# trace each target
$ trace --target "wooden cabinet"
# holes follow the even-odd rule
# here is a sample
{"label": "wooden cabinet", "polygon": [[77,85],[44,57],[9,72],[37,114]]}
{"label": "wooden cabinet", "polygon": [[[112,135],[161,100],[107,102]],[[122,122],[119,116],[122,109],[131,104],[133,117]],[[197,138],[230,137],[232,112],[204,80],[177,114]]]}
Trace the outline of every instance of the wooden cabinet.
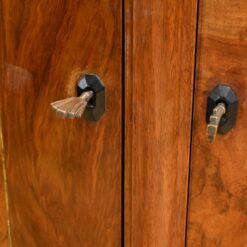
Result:
{"label": "wooden cabinet", "polygon": [[191,126],[192,104],[196,26],[196,1],[192,0],[183,1],[165,0],[154,0],[151,5],[149,0],[143,1],[128,1],[126,7],[126,32],[125,101],[125,203],[126,246],[132,247],[171,246],[177,247],[184,245],[185,237],[187,198],[188,169],[190,149],[190,132]]}
{"label": "wooden cabinet", "polygon": [[[246,96],[247,92],[247,2],[242,0],[233,1],[229,0],[220,1],[212,0],[203,0],[200,4],[200,11],[197,56],[197,64],[194,101],[194,117],[192,133],[192,142],[189,192],[190,196],[188,208],[188,238],[187,246],[206,246],[243,247],[247,246],[247,158],[246,154],[247,136],[247,118],[245,113],[247,108]],[[207,93],[218,83],[224,83],[232,86],[239,99],[239,107],[236,127],[226,134],[222,136],[218,135],[214,144],[210,144],[205,136],[205,115]]]}
{"label": "wooden cabinet", "polygon": [[[23,247],[32,246],[48,247],[63,246],[121,246],[121,218],[122,136],[122,56],[121,1],[50,1],[1,1],[2,26],[4,41],[4,63],[2,67],[1,94],[2,107],[1,114],[4,152],[3,165],[6,172],[11,242],[13,246]],[[51,110],[50,102],[75,95],[77,77],[86,72],[99,74],[107,89],[107,102],[105,115],[97,124],[81,120],[59,120]]]}
{"label": "wooden cabinet", "polygon": [[[247,105],[245,98],[247,91],[247,2],[243,0],[134,0],[79,0],[51,0],[39,1],[1,0],[0,5],[0,150],[1,163],[0,178],[0,247],[170,247],[247,247],[247,161],[245,148],[247,137],[245,112]],[[79,77],[87,72],[99,75],[106,88],[106,110],[102,118],[94,123],[81,119],[58,119],[50,107],[51,102],[76,95],[76,85]],[[227,84],[232,87],[239,99],[237,124],[228,134],[218,136],[213,144],[208,142],[205,117],[208,93],[219,83]]]}

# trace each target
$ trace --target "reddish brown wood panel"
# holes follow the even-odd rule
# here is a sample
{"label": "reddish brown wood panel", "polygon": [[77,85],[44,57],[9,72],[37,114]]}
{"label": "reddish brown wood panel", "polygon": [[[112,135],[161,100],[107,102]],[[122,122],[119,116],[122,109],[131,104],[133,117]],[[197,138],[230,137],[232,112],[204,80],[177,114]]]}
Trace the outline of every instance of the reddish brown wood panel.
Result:
{"label": "reddish brown wood panel", "polygon": [[[0,243],[0,247],[5,247],[9,246],[8,231],[7,223],[7,219],[6,200],[6,194],[5,192],[6,190],[4,182],[5,172],[6,171],[4,155],[4,150],[2,134],[2,119],[1,115],[2,111],[1,108],[2,104],[0,102]],[[0,38],[0,86],[2,86],[3,82],[4,57],[4,47],[3,38]],[[0,23],[3,23],[2,22],[2,5],[1,7],[2,2],[0,2]],[[3,37],[3,26],[0,24],[0,37]],[[0,101],[2,103],[1,99],[0,97]]]}
{"label": "reddish brown wood panel", "polygon": [[[195,95],[195,107],[191,171],[188,238],[187,247],[207,247],[211,246],[230,247],[247,247],[247,161],[246,157],[247,135],[247,114],[246,116],[247,104],[246,98],[247,92],[247,2],[243,0],[234,1],[230,0],[219,1],[213,0],[202,0],[200,8],[200,20],[196,86]],[[239,98],[239,113],[236,127],[230,132],[223,136],[217,136],[216,141],[213,145],[208,142],[206,134],[205,114],[207,93],[219,82],[228,83],[235,91]]]}
{"label": "reddish brown wood panel", "polygon": [[126,145],[125,170],[126,174],[125,187],[126,194],[125,209],[125,238],[126,246],[137,247],[165,247],[184,247],[187,198],[188,169],[189,163],[192,98],[196,24],[197,0],[184,1],[164,0],[136,0],[134,1],[125,1],[126,51],[126,72],[125,99],[126,105],[125,120]]}
{"label": "reddish brown wood panel", "polygon": [[[30,246],[34,247],[103,246],[112,247],[121,246],[121,93],[122,35],[121,12],[121,1],[76,0],[58,1],[51,0],[39,1],[2,0],[3,27],[5,32],[5,66],[4,79],[1,85],[0,96],[3,100],[3,132],[10,204],[10,218],[13,246],[24,247]],[[51,102],[74,95],[78,71],[84,71],[98,74],[104,82],[107,90],[107,102],[105,116],[97,123],[87,122],[83,119],[73,120],[64,120],[56,118],[50,107]]]}
{"label": "reddish brown wood panel", "polygon": [[3,171],[2,167],[4,160],[3,161],[1,150],[0,151],[0,159],[1,163],[0,178],[0,247],[8,247],[9,245],[8,233],[7,222],[7,213],[5,201],[5,191],[4,186]]}

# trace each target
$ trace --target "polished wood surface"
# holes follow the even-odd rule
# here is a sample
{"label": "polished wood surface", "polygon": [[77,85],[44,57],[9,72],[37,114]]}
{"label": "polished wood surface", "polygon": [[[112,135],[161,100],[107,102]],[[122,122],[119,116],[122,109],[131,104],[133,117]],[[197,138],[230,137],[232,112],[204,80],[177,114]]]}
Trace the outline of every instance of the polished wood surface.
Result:
{"label": "polished wood surface", "polygon": [[[240,0],[236,1],[228,0],[221,1],[211,0],[202,0],[200,7],[199,43],[197,60],[197,77],[195,91],[195,100],[192,157],[190,181],[190,193],[187,246],[192,247],[247,247],[247,161],[246,157],[247,135],[247,114],[246,116],[247,104],[246,98],[247,92],[247,4],[246,0]],[[237,123],[236,127],[224,136],[217,136],[216,141],[213,145],[208,142],[206,134],[206,125],[205,120],[206,102],[207,94],[219,81],[231,85],[239,98],[239,109]]]}
{"label": "polished wood surface", "polygon": [[[8,233],[7,222],[7,213],[5,201],[5,195],[4,182],[2,170],[2,166],[1,166],[0,177],[0,247],[8,247],[9,245]],[[2,165],[3,160],[2,159],[2,155],[0,150],[0,154],[1,164]]]}
{"label": "polished wood surface", "polygon": [[125,118],[125,198],[125,247],[184,247],[185,233],[189,160],[190,146],[190,135],[192,104],[192,97],[194,62],[197,0],[184,1],[164,0],[125,0],[126,47],[125,96],[126,107]]}
{"label": "polished wood surface", "polygon": [[[114,247],[121,246],[121,103],[121,56],[122,44],[121,1],[101,0],[80,1],[68,0],[25,1],[15,0],[2,0],[3,25],[5,40],[5,66],[4,79],[1,83],[0,96],[3,100],[2,116],[10,209],[11,234],[14,246],[23,247],[71,247]],[[97,73],[105,83],[107,96],[106,113],[98,123],[87,122],[83,119],[73,120],[57,119],[50,106],[51,102],[75,95],[76,80],[82,72]]]}
{"label": "polished wood surface", "polygon": [[[0,247],[9,247],[9,243],[7,221],[8,214],[7,213],[7,206],[6,208],[7,203],[6,196],[7,194],[5,193],[6,189],[6,185],[5,181],[6,175],[6,167],[4,153],[4,149],[2,131],[2,119],[1,115],[2,111],[2,101],[0,96],[0,150]],[[0,38],[0,86],[1,88],[3,82],[4,60],[4,47],[3,38]],[[1,24],[3,20],[2,19],[2,3],[0,0],[0,22]],[[3,26],[0,24],[0,37],[3,37]]]}

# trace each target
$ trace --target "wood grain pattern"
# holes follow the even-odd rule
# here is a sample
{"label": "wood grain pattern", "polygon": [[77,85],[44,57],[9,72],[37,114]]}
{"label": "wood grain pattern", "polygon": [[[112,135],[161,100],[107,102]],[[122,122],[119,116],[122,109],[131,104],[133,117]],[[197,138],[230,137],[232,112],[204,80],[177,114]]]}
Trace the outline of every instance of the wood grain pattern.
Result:
{"label": "wood grain pattern", "polygon": [[[6,196],[5,192],[6,190],[4,180],[5,171],[6,167],[5,168],[4,150],[2,134],[2,119],[1,115],[2,111],[2,107],[1,109],[2,104],[0,103],[0,243],[0,247],[8,247],[9,245],[8,232],[7,221],[8,213],[7,215],[6,202]],[[0,87],[1,86],[3,82],[4,62],[4,39],[0,37]],[[0,22],[1,24],[2,22],[2,3],[0,0]],[[3,31],[3,27],[0,23],[0,36],[1,37],[3,37],[4,32]],[[0,98],[0,102],[1,102],[2,102],[1,97]]]}
{"label": "wood grain pattern", "polygon": [[190,135],[194,62],[197,0],[184,1],[164,0],[131,0],[125,1],[126,51],[126,79],[125,92],[126,96],[125,129],[126,136],[125,145],[126,152],[125,165],[125,193],[126,197],[125,206],[125,242],[127,247],[184,247],[185,234],[188,173],[190,144]]}
{"label": "wood grain pattern", "polygon": [[[188,238],[187,247],[247,247],[247,161],[246,157],[247,135],[247,118],[246,114],[247,104],[246,98],[247,92],[247,3],[245,0],[232,1],[228,0],[220,1],[214,0],[202,0],[200,8],[200,21],[196,87],[195,94],[195,107],[191,171]],[[205,114],[207,93],[219,82],[227,83],[232,86],[239,98],[239,111],[236,129],[223,136],[217,136],[216,142],[212,145],[207,141],[206,132]]]}
{"label": "wood grain pattern", "polygon": [[[5,49],[6,53],[4,79],[1,84],[0,96],[3,100],[3,131],[9,190],[11,231],[13,246],[24,247],[66,247],[70,246],[101,247],[114,247],[121,246],[121,82],[121,25],[121,1],[101,0],[62,0],[56,1],[52,0],[38,1],[3,0],[3,27],[5,31]],[[105,116],[98,123],[90,123],[83,120],[58,120],[49,105],[53,101],[74,95],[78,71],[84,71],[98,74],[103,80],[107,89],[107,103]]]}
{"label": "wood grain pattern", "polygon": [[0,159],[1,163],[0,178],[0,247],[8,247],[9,245],[8,233],[7,220],[7,213],[5,201],[5,191],[4,187],[3,170],[3,163],[4,161],[2,155],[2,151],[0,147]]}

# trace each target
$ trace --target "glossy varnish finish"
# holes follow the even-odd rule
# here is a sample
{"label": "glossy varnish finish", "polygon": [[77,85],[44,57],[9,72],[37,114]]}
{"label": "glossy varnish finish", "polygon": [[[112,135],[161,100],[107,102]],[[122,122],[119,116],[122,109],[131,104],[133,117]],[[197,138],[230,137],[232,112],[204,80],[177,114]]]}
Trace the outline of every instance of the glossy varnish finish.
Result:
{"label": "glossy varnish finish", "polygon": [[126,104],[125,121],[125,144],[126,149],[125,164],[126,179],[125,184],[125,243],[127,247],[184,247],[185,233],[188,174],[190,144],[190,135],[192,104],[192,97],[196,24],[196,11],[197,7],[196,0],[183,1],[165,0],[137,0],[133,1],[125,0],[126,52],[126,69],[125,100]]}
{"label": "glossy varnish finish", "polygon": [[[202,0],[200,7],[199,44],[198,49],[197,77],[195,91],[195,100],[192,157],[191,170],[188,237],[187,246],[190,247],[247,247],[247,161],[246,157],[247,135],[247,115],[246,115],[247,103],[246,99],[247,91],[247,2],[243,0],[234,1],[230,0],[219,1],[213,0]],[[219,82],[230,84],[239,98],[239,112],[236,127],[224,136],[217,136],[216,141],[213,145],[208,142],[206,134],[205,114],[207,93]]]}
{"label": "glossy varnish finish", "polygon": [[[71,0],[52,1],[54,0],[38,1],[3,0],[3,22],[2,22],[5,38],[5,59],[4,78],[1,82],[0,96],[3,100],[2,116],[10,209],[10,218],[13,246],[24,247],[30,246],[51,247],[58,246],[89,247],[96,246],[112,247],[121,246],[121,82],[121,1]],[[105,116],[98,123],[89,123],[82,119],[74,120],[58,120],[50,107],[51,102],[75,95],[75,81],[83,71],[99,74],[107,87],[107,102]]]}

